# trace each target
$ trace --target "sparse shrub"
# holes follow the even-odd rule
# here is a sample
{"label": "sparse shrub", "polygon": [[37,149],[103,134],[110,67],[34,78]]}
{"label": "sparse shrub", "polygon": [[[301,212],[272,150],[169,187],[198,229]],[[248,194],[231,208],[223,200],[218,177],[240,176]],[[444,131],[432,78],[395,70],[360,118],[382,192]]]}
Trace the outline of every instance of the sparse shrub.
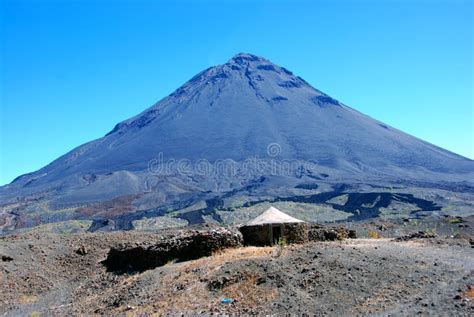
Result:
{"label": "sparse shrub", "polygon": [[167,261],[165,265],[170,265],[174,264],[179,260],[176,258],[172,259],[171,259]]}
{"label": "sparse shrub", "polygon": [[430,228],[432,229],[427,229],[426,232],[428,233],[436,236],[437,235],[437,231],[436,228]]}
{"label": "sparse shrub", "polygon": [[459,235],[459,230],[452,228],[451,229],[451,234],[454,238],[455,237]]}
{"label": "sparse shrub", "polygon": [[337,234],[337,240],[342,241],[348,238],[348,231],[343,228],[339,228],[341,229],[338,229]]}
{"label": "sparse shrub", "polygon": [[451,218],[453,219],[448,219],[448,223],[455,224],[461,223],[464,222],[463,219],[457,218]]}
{"label": "sparse shrub", "polygon": [[287,242],[285,238],[280,237],[275,247],[275,257],[280,257],[282,254],[284,249],[287,245]]}
{"label": "sparse shrub", "polygon": [[285,238],[284,237],[280,237],[278,241],[278,245],[282,247],[283,248],[287,246],[287,242]]}
{"label": "sparse shrub", "polygon": [[374,230],[370,229],[369,228],[368,233],[369,238],[374,239],[378,239],[382,238],[381,234],[378,232]]}

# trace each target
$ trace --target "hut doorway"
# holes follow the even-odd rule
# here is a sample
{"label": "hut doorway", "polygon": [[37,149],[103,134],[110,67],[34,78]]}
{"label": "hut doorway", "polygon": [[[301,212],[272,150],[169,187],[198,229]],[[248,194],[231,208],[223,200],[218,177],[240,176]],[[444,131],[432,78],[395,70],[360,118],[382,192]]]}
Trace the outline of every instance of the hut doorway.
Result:
{"label": "hut doorway", "polygon": [[280,225],[272,226],[272,240],[273,244],[278,244],[279,241],[282,236],[282,229]]}

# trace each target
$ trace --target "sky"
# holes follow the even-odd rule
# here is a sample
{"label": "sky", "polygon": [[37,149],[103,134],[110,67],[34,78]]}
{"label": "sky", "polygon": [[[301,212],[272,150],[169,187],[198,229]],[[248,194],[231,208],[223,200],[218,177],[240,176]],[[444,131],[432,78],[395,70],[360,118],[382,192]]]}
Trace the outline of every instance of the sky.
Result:
{"label": "sky", "polygon": [[303,1],[254,0],[186,1],[133,0],[125,1],[98,0],[42,1],[0,0],[0,185],[8,183],[21,174],[37,170],[79,145],[101,137],[111,130],[115,124],[137,114],[172,92],[200,71],[213,65],[222,64],[239,52],[247,52],[262,56],[302,77],[315,87],[359,111],[424,140],[470,158],[474,158],[473,35],[474,1],[445,0],[359,0]]}

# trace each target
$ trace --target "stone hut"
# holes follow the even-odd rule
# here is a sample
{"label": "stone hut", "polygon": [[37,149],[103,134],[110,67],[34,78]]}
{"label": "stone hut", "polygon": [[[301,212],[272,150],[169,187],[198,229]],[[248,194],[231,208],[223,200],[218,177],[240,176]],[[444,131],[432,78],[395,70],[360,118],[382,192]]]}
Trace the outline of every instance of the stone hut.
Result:
{"label": "stone hut", "polygon": [[263,213],[240,228],[245,245],[251,245],[260,246],[276,244],[280,238],[284,239],[287,243],[303,243],[308,241],[308,225],[303,221],[292,217],[273,207],[271,207]]}

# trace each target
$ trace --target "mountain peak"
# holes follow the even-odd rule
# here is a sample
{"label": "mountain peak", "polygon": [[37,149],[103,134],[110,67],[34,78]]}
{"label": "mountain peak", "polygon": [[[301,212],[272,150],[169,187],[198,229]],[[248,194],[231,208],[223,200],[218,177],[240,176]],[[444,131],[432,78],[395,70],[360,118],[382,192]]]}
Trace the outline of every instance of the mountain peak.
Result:
{"label": "mountain peak", "polygon": [[[451,188],[472,192],[474,174],[474,162],[463,158],[422,141],[351,109],[312,87],[301,78],[282,67],[256,55],[242,53],[235,55],[227,64],[210,67],[192,78],[172,94],[141,113],[118,124],[104,137],[80,146],[39,170],[21,177],[11,184],[0,188],[0,232],[46,221],[52,222],[79,219],[94,219],[93,229],[112,220],[117,228],[133,228],[132,221],[155,217],[171,206],[176,206],[177,218],[193,223],[204,222],[208,216],[220,222],[221,216],[213,211],[215,204],[230,204],[235,200],[253,202],[255,197],[281,198],[307,194],[308,190],[319,189],[322,193],[332,187],[337,195],[360,184],[365,188],[406,184],[425,187],[435,181],[445,190]],[[352,204],[346,204],[346,212],[353,213]],[[383,197],[374,192],[370,193],[376,197]],[[113,210],[106,210],[110,204]]]}
{"label": "mountain peak", "polygon": [[248,53],[243,53],[241,52],[232,57],[229,61],[229,63],[246,64],[250,63],[251,62],[269,62],[268,60],[262,57],[260,57],[256,55]]}

